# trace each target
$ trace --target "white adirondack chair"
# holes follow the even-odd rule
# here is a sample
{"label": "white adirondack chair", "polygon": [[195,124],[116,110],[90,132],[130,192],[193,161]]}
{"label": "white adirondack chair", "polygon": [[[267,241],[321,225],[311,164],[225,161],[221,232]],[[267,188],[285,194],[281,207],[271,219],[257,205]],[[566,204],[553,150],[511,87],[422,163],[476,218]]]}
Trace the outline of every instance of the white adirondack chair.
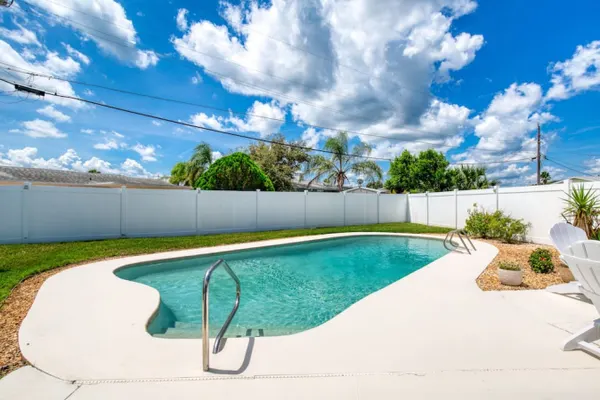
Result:
{"label": "white adirondack chair", "polygon": [[[600,242],[587,240],[573,244],[570,249],[571,254],[565,254],[563,258],[581,285],[580,289],[583,294],[590,299],[600,314]],[[600,358],[600,346],[592,342],[600,340],[600,317],[569,338],[563,345],[563,350],[567,351],[579,349],[583,350]]]}
{"label": "white adirondack chair", "polygon": [[565,223],[557,223],[550,229],[550,236],[554,246],[558,249],[561,254],[572,254],[570,248],[575,243],[580,241],[589,240],[585,232],[585,231],[572,225]]}
{"label": "white adirondack chair", "polygon": [[[559,251],[561,260],[566,263],[563,257],[566,254],[572,254],[570,246],[579,241],[583,241],[588,239],[585,231],[570,224],[564,223],[557,223],[550,229],[550,236],[554,245]],[[581,279],[577,276],[577,272],[572,269],[571,270],[576,281],[564,284],[554,285],[548,288],[547,290],[554,293],[566,295],[581,293],[579,280]]]}

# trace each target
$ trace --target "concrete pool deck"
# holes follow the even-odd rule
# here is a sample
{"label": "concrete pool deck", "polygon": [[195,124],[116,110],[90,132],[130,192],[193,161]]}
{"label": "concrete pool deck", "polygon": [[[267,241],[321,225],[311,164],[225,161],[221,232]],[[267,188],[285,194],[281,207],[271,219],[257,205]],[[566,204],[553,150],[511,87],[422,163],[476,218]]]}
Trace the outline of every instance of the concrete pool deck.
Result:
{"label": "concrete pool deck", "polygon": [[[123,266],[142,262],[335,237],[366,234],[356,233],[290,239],[157,254],[94,263],[62,272],[47,280],[40,290],[33,306],[21,327],[19,338],[22,353],[33,366],[19,370],[0,381],[0,398],[46,399],[167,398],[197,398],[200,393],[216,399],[235,396],[270,398],[396,398],[401,394],[428,395],[453,394],[476,398],[524,394],[529,398],[546,393],[546,398],[563,397],[598,398],[600,391],[600,360],[582,352],[562,352],[559,345],[573,332],[598,317],[595,308],[589,304],[544,291],[482,292],[474,281],[498,253],[494,246],[475,241],[478,251],[471,255],[451,253],[387,287],[368,296],[319,327],[290,336],[229,339],[222,352],[211,357],[212,373],[203,373],[201,363],[201,341],[197,339],[161,339],[150,336],[144,328],[159,302],[158,292],[150,287],[117,278],[112,272]],[[41,389],[42,398],[26,391]]]}

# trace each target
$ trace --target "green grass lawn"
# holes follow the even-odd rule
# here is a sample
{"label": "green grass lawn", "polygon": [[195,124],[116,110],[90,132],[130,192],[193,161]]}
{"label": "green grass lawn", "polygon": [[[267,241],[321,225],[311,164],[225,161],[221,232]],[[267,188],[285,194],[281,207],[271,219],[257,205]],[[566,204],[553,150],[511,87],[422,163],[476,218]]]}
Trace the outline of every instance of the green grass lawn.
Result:
{"label": "green grass lawn", "polygon": [[198,236],[127,239],[41,244],[0,245],[0,304],[7,298],[11,290],[23,280],[35,274],[55,268],[73,264],[113,257],[146,254],[172,250],[196,248],[300,236],[359,231],[366,232],[429,233],[447,233],[450,229],[407,223],[389,223],[382,224],[323,228],[225,234]]}

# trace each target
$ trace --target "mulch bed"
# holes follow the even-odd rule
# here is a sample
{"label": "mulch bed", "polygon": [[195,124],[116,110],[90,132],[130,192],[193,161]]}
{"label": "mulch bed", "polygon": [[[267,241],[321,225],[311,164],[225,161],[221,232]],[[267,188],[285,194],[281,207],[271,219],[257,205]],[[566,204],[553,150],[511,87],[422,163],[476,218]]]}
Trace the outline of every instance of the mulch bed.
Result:
{"label": "mulch bed", "polygon": [[[559,260],[558,253],[553,247],[523,243],[519,244],[507,244],[492,240],[483,240],[499,248],[499,253],[493,261],[477,279],[477,283],[482,290],[519,290],[542,289],[552,285],[567,282],[573,279],[568,269]],[[0,307],[0,378],[27,364],[20,352],[18,342],[18,329],[31,306],[40,287],[47,278],[75,265],[73,265],[44,272],[27,279],[15,288],[11,294]],[[502,261],[514,261],[520,264],[524,273],[523,285],[516,287],[502,285],[497,276],[497,264]],[[538,274],[532,271],[528,263],[528,259],[532,251],[540,247],[549,249],[552,253],[555,271],[548,274]]]}
{"label": "mulch bed", "polygon": [[[527,243],[509,244],[494,240],[482,240],[493,245],[499,249],[499,253],[492,262],[476,280],[479,287],[484,291],[503,290],[520,290],[543,289],[549,286],[572,281],[573,277],[568,268],[560,261],[558,252],[553,246],[540,245]],[[523,273],[523,283],[519,286],[509,286],[501,284],[498,275],[498,263],[505,261],[512,261],[517,263],[521,266]],[[554,266],[554,272],[543,274],[535,273],[529,265],[528,260],[532,252],[538,248],[542,248],[547,249],[551,252]]]}

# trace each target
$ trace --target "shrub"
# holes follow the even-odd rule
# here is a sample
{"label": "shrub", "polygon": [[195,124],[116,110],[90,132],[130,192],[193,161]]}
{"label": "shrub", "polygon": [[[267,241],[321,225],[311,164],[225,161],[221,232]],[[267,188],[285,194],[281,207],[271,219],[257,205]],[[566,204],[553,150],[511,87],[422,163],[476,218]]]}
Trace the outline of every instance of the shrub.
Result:
{"label": "shrub", "polygon": [[554,266],[552,260],[552,256],[549,250],[540,248],[538,248],[531,253],[529,260],[529,264],[534,272],[539,273],[548,273],[554,271]]}
{"label": "shrub", "polygon": [[477,204],[474,204],[474,208],[469,210],[469,216],[466,222],[465,230],[470,234],[477,237],[499,239],[505,242],[512,243],[516,240],[524,239],[530,225],[525,223],[520,219],[514,219],[506,215],[500,210],[490,213],[482,209],[477,208]]}
{"label": "shrub", "polygon": [[204,172],[196,182],[196,187],[205,190],[227,190],[250,191],[259,189],[266,191],[274,191],[274,187],[271,181],[256,163],[246,154],[238,152],[221,158],[213,163],[206,172]]}
{"label": "shrub", "polygon": [[498,264],[498,268],[503,270],[514,271],[521,271],[521,267],[518,263],[510,261],[505,261],[507,262],[501,262]]}

